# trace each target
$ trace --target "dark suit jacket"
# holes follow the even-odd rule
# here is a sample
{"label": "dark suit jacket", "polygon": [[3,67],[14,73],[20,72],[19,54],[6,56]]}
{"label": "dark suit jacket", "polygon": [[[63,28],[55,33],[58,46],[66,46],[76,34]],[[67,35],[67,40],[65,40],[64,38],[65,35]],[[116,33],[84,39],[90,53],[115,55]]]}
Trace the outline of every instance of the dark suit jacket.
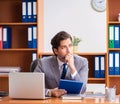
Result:
{"label": "dark suit jacket", "polygon": [[[58,87],[59,82],[60,78],[61,78],[58,64],[57,57],[55,56],[47,56],[49,57],[45,57],[41,59],[38,59],[37,62],[36,66],[34,66],[35,70],[34,68],[34,72],[41,72],[45,73],[45,87],[48,89],[52,89]],[[80,81],[84,83],[83,90],[82,88],[82,93],[84,93],[86,89],[86,86],[88,78],[88,62],[86,58],[76,55],[74,55],[74,61],[77,72],[78,72],[77,75],[76,75],[74,80]],[[65,79],[67,79],[72,80],[72,79],[71,75],[70,70],[67,70],[66,76]]]}

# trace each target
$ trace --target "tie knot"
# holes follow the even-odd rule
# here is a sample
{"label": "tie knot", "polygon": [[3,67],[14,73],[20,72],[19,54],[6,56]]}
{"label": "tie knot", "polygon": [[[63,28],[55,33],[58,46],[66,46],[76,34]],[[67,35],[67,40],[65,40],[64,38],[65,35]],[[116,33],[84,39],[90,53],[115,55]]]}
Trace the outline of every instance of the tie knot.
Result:
{"label": "tie knot", "polygon": [[63,66],[63,68],[67,68],[67,63],[64,63]]}

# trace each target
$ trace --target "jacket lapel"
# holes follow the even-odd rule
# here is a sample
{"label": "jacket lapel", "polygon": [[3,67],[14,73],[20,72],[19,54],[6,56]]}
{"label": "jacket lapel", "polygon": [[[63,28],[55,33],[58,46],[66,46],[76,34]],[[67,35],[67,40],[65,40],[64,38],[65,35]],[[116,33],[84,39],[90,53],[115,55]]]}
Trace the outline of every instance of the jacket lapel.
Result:
{"label": "jacket lapel", "polygon": [[58,62],[56,56],[54,56],[53,59],[52,64],[51,64],[53,68],[52,69],[53,74],[55,78],[57,84],[59,84],[60,76],[60,74]]}

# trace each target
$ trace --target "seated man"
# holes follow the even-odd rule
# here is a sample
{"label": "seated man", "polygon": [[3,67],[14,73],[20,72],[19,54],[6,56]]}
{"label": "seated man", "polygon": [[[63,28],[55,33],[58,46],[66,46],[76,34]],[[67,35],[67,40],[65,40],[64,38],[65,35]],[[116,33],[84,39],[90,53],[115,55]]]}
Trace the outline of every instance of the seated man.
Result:
{"label": "seated man", "polygon": [[[88,78],[88,62],[86,58],[73,54],[73,51],[72,38],[67,32],[63,31],[61,31],[54,36],[51,41],[52,49],[55,55],[42,58],[37,60],[36,65],[34,68],[34,72],[41,72],[45,73],[45,79],[46,95],[50,96],[59,97],[67,93],[64,89],[58,89],[59,80],[62,78],[63,79],[74,80],[83,82],[83,87],[82,92],[83,94],[86,90],[86,86]],[[63,67],[63,63],[66,63],[67,65],[67,70],[63,78],[62,73]]]}

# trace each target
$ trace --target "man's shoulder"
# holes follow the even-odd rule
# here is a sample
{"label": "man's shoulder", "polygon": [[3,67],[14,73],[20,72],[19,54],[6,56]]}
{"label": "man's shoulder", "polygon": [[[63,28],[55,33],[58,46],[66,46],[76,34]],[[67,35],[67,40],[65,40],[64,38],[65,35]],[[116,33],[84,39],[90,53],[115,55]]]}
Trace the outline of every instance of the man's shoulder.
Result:
{"label": "man's shoulder", "polygon": [[45,56],[40,59],[40,60],[44,62],[45,61],[49,61],[56,60],[56,56],[52,55],[54,56]]}
{"label": "man's shoulder", "polygon": [[86,59],[88,58],[75,54],[74,53],[74,58],[81,59]]}
{"label": "man's shoulder", "polygon": [[78,61],[88,61],[87,58],[76,54],[74,54],[74,59]]}

